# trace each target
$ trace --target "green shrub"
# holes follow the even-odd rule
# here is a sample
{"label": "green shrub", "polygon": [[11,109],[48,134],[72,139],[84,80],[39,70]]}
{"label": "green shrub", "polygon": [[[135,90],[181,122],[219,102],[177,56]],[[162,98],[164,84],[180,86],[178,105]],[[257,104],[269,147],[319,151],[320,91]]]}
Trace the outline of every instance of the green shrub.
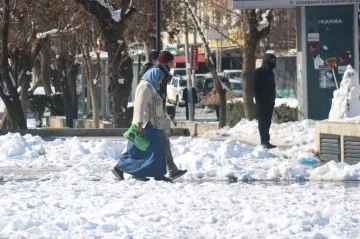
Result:
{"label": "green shrub", "polygon": [[63,95],[61,94],[54,94],[50,96],[49,107],[50,113],[51,111],[51,116],[64,116],[65,114],[64,103],[63,99]]}
{"label": "green shrub", "polygon": [[238,102],[231,103],[227,103],[226,106],[226,125],[232,127],[236,125],[242,118],[245,118],[244,108],[243,107],[243,103],[240,101],[236,101]]}
{"label": "green shrub", "polygon": [[33,95],[29,96],[29,108],[34,115],[36,124],[36,127],[42,127],[42,119],[44,115],[45,110],[48,105],[49,101],[49,98],[45,95]]}
{"label": "green shrub", "polygon": [[283,123],[287,122],[296,121],[298,120],[298,108],[292,108],[285,104],[283,104],[273,110],[276,118],[277,119],[272,121],[278,121],[275,123]]}
{"label": "green shrub", "polygon": [[[286,105],[287,104],[283,104],[278,107],[275,107],[273,114],[273,118],[272,121],[276,123],[283,123],[293,121],[297,121],[298,119],[298,109],[296,108],[292,108]],[[226,108],[226,125],[232,127],[236,125],[241,119],[245,118],[243,103],[240,101],[232,103],[227,103]]]}

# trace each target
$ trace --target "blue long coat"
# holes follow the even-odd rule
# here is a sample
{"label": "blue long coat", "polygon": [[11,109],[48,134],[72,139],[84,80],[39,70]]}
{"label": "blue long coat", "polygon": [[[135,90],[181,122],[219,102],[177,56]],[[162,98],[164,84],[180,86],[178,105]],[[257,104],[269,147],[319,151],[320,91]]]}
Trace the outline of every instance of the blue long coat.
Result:
{"label": "blue long coat", "polygon": [[118,163],[118,167],[124,172],[138,177],[163,177],[166,173],[166,161],[164,149],[164,146],[161,135],[160,130],[153,127],[149,121],[143,130],[146,136],[150,143],[147,151],[140,151],[130,140],[128,143],[126,152],[122,154]]}

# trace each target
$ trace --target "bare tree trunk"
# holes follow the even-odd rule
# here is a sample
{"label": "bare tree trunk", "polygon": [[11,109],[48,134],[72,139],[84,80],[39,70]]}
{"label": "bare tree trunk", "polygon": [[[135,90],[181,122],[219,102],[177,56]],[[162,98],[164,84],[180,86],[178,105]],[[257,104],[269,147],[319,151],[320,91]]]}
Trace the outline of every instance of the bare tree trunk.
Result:
{"label": "bare tree trunk", "polygon": [[152,36],[147,39],[143,41],[144,49],[144,54],[147,60],[148,58],[149,60],[149,54],[151,50],[156,49],[156,38]]}
{"label": "bare tree trunk", "polygon": [[55,93],[62,93],[62,83],[61,78],[62,80],[62,76],[59,72],[58,65],[58,61],[57,57],[60,53],[60,46],[59,41],[61,40],[57,40],[56,44],[52,44],[53,50],[50,47],[49,50],[51,55],[51,59],[52,65],[50,72],[50,80],[51,84],[54,88]]}
{"label": "bare tree trunk", "polygon": [[[0,127],[0,129],[9,129],[13,128],[11,122],[7,108],[5,108],[3,113],[1,122]],[[18,56],[19,50],[17,47],[14,51],[13,58],[13,65],[12,70],[14,73],[14,78],[15,82],[18,82],[18,68],[19,58]],[[14,127],[17,128],[17,127],[18,126]],[[20,84],[19,82],[18,84]]]}
{"label": "bare tree trunk", "polygon": [[19,49],[17,48],[15,48],[13,52],[13,63],[12,70],[14,77],[15,82],[18,82],[18,71],[19,67],[18,69],[19,57]]}
{"label": "bare tree trunk", "polygon": [[89,82],[88,82],[88,86],[90,90],[90,93],[92,105],[93,108],[92,109],[93,116],[94,128],[99,128],[100,126],[99,114],[98,99],[97,97],[95,85],[92,83],[89,84]]}
{"label": "bare tree trunk", "polygon": [[66,126],[70,128],[73,128],[73,121],[72,106],[73,104],[70,89],[68,83],[68,75],[66,74],[68,70],[67,67],[67,57],[65,53],[64,53],[58,58],[59,62],[58,69],[59,67],[59,72],[61,75],[62,88],[64,105],[66,120]]}
{"label": "bare tree trunk", "polygon": [[[51,72],[51,80],[53,87],[54,85],[55,93],[59,93],[62,92],[62,85],[61,78],[58,77],[61,77],[61,74],[59,74],[59,70],[57,69],[52,69]],[[56,65],[58,64],[56,63],[55,63]]]}
{"label": "bare tree trunk", "polygon": [[9,21],[10,21],[9,16],[9,0],[3,0],[3,16],[2,29],[2,33],[1,64],[1,80],[6,82],[7,89],[10,95],[10,97],[5,94],[1,86],[0,92],[0,96],[5,104],[9,112],[9,114],[12,124],[11,124],[13,128],[17,128],[26,129],[27,127],[26,121],[23,112],[18,92],[17,93],[16,83],[12,76],[9,68],[8,57],[8,43]]}
{"label": "bare tree trunk", "polygon": [[29,104],[28,97],[28,89],[30,88],[30,84],[32,77],[31,72],[32,70],[31,57],[26,51],[22,50],[20,51],[22,62],[22,72],[19,79],[21,88],[20,94],[20,98],[23,109],[25,119],[27,119],[28,105]]}
{"label": "bare tree trunk", "polygon": [[[256,111],[254,102],[253,97],[253,73],[255,69],[255,58],[256,48],[261,39],[267,36],[270,32],[270,25],[262,29],[258,28],[260,20],[263,20],[262,12],[253,10],[241,10],[241,15],[243,18],[243,24],[244,38],[245,42],[242,53],[243,61],[242,75],[243,93],[243,103],[245,115],[246,119],[251,120],[255,118]],[[267,19],[269,23],[272,22],[272,10],[268,10],[267,15]]]}
{"label": "bare tree trunk", "polygon": [[35,61],[35,60],[39,54],[43,44],[39,41],[35,40],[33,40],[31,47],[30,55],[27,51],[21,49],[20,53],[22,56],[22,73],[20,79],[21,84],[20,85],[21,87],[20,98],[23,109],[25,120],[27,119],[28,106],[29,102],[28,98],[29,94],[30,83],[32,79],[32,71]]}
{"label": "bare tree trunk", "polygon": [[41,58],[40,62],[41,68],[39,77],[39,81],[41,81],[43,88],[44,86],[45,95],[49,96],[53,93],[52,92],[50,81],[51,76],[50,75],[50,66],[51,58],[50,49],[50,44],[47,44],[42,48],[41,53]]}
{"label": "bare tree trunk", "polygon": [[[41,68],[41,59],[36,59],[33,66],[33,84],[30,90],[29,89],[29,94],[33,94],[33,93],[36,89],[36,88],[42,84],[40,80]],[[49,78],[50,80],[50,75]]]}
{"label": "bare tree trunk", "polygon": [[124,36],[125,20],[136,11],[134,8],[130,7],[132,0],[122,0],[120,11],[121,21],[115,21],[112,17],[111,9],[105,7],[97,1],[83,0],[78,0],[76,1],[83,5],[85,9],[96,17],[101,28],[105,43],[105,49],[108,53],[108,63],[109,61],[108,71],[110,80],[110,84],[108,90],[112,106],[113,124],[115,128],[123,128],[128,127],[127,112],[128,97],[131,91],[131,87],[133,78],[132,61],[126,49],[126,45],[124,41]]}
{"label": "bare tree trunk", "polygon": [[252,76],[255,69],[255,57],[256,45],[254,46],[255,45],[248,46],[250,45],[245,45],[242,52],[243,60],[242,78],[243,96],[243,103],[245,115],[246,119],[250,120],[254,119],[256,115],[256,111],[254,102],[253,97],[253,78]]}
{"label": "bare tree trunk", "polygon": [[223,85],[220,81],[220,79],[216,71],[216,68],[211,58],[211,52],[207,41],[205,37],[204,32],[201,26],[201,24],[195,13],[194,9],[189,5],[188,1],[184,1],[186,6],[190,11],[192,20],[198,31],[202,39],[205,50],[206,60],[205,62],[208,69],[211,73],[217,93],[219,96],[220,105],[219,106],[219,128],[223,128],[226,124],[226,89],[223,89]]}
{"label": "bare tree trunk", "polygon": [[12,125],[11,121],[9,117],[9,113],[7,109],[8,108],[5,108],[4,113],[3,113],[1,122],[0,129],[5,129],[18,128],[16,127],[12,127]]}
{"label": "bare tree trunk", "polygon": [[71,56],[67,58],[66,65],[67,71],[68,69],[67,76],[67,82],[71,96],[72,102],[72,117],[73,119],[77,119],[78,117],[78,103],[76,87],[76,81],[79,71],[79,65],[75,63],[75,58],[74,60],[73,56]]}
{"label": "bare tree trunk", "polygon": [[[95,85],[93,80],[92,79],[92,65],[91,58],[89,52],[89,46],[83,47],[85,46],[80,46],[82,52],[84,63],[86,69],[87,85],[89,89],[91,98],[92,108],[93,120],[94,124],[94,128],[100,128],[99,115],[98,99],[97,97]],[[97,54],[98,60],[98,66],[99,68],[100,64],[100,58],[99,54]],[[98,68],[98,76],[100,75],[100,69]]]}
{"label": "bare tree trunk", "polygon": [[123,34],[114,34],[109,32],[104,34],[104,37],[106,41],[106,49],[108,53],[109,69],[108,68],[110,83],[108,90],[110,98],[112,104],[112,108],[113,124],[115,128],[124,128],[128,127],[127,113],[128,98],[131,91],[131,87],[133,78],[132,61],[130,57],[127,53],[123,55],[116,52],[126,52],[126,47],[125,43],[118,44],[118,38]]}
{"label": "bare tree trunk", "polygon": [[[57,50],[59,50],[59,57],[57,57],[57,69],[58,79],[60,79],[61,84],[61,88],[63,96],[64,109],[66,120],[66,127],[73,128],[72,105],[73,104],[70,89],[68,83],[68,63],[65,61],[68,61],[66,53],[62,52],[62,48],[61,47]],[[60,41],[59,45],[63,44]]]}

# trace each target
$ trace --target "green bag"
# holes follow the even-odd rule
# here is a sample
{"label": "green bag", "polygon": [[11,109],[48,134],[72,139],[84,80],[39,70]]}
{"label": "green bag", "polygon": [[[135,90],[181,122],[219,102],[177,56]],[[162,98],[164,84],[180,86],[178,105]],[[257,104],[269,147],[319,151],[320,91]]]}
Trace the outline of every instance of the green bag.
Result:
{"label": "green bag", "polygon": [[150,144],[143,131],[141,133],[137,130],[137,126],[134,124],[132,124],[128,130],[123,134],[123,136],[134,144],[138,149],[142,151],[146,151]]}

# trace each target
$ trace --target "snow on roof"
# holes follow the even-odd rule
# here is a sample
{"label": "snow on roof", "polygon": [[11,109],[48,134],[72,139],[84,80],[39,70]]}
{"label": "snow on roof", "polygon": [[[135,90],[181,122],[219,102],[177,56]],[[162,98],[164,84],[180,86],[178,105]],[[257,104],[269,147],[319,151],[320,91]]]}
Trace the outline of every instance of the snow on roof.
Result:
{"label": "snow on roof", "polygon": [[[101,51],[100,54],[100,59],[103,60],[107,60],[108,58],[108,53],[104,51]],[[93,51],[88,53],[90,54],[90,56],[92,60],[97,60],[97,57],[95,52]],[[81,61],[80,59],[82,58],[82,54],[78,54],[80,55],[76,55],[76,58]]]}
{"label": "snow on roof", "polygon": [[222,72],[242,72],[242,70],[238,69],[233,69],[229,70],[225,70]]}
{"label": "snow on roof", "polygon": [[287,51],[285,51],[271,50],[267,50],[266,53],[273,54],[277,57],[283,57],[296,56],[297,54],[297,49],[291,49]]}

